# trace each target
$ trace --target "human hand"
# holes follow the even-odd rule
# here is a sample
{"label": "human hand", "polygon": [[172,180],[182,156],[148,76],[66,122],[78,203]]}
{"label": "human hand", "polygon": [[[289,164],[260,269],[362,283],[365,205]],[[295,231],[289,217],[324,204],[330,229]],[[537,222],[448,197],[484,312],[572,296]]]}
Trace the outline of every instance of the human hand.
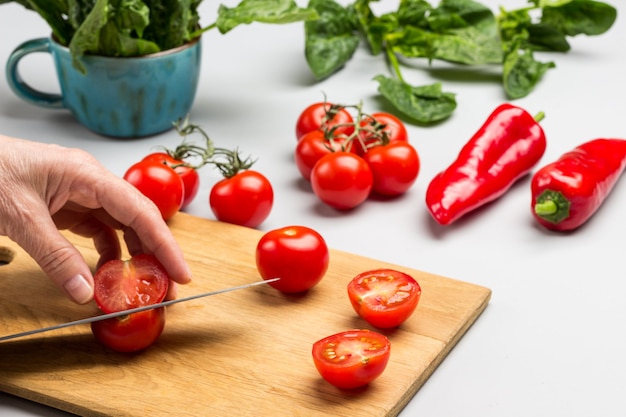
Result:
{"label": "human hand", "polygon": [[[122,230],[125,243],[130,254],[147,253],[154,255],[162,264],[174,282],[184,284],[190,282],[191,274],[178,245],[155,205],[131,185],[109,171],[92,156],[81,150],[15,139],[0,135],[0,202],[0,235],[6,235],[28,252],[55,284],[77,303],[84,304],[93,299],[93,275],[81,254],[58,230],[65,229],[82,236],[92,238],[100,257],[98,265],[121,256],[121,247],[116,230]],[[167,297],[174,298],[176,287],[174,283]]]}

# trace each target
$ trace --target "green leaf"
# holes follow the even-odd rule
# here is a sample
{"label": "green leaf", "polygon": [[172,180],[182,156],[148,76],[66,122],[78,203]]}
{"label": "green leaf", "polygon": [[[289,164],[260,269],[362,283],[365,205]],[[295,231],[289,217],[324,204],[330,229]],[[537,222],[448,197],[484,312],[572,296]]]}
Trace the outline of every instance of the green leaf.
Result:
{"label": "green leaf", "polygon": [[282,24],[308,20],[317,18],[317,13],[312,8],[301,8],[292,0],[242,0],[236,7],[231,8],[221,5],[218,10],[218,17],[216,23],[218,30],[222,33],[226,33],[241,24],[250,24],[254,22],[277,24]]}
{"label": "green leaf", "polygon": [[345,65],[352,57],[360,42],[360,37],[357,31],[358,26],[354,21],[354,16],[349,9],[343,7],[332,0],[311,0],[308,6],[317,11],[319,18],[315,20],[305,21],[305,54],[309,67],[316,79],[323,79],[333,74]]}
{"label": "green leaf", "polygon": [[507,96],[511,99],[521,98],[527,96],[535,87],[545,72],[549,69],[555,67],[554,62],[540,62],[535,59],[531,50],[520,50],[520,42],[513,42],[509,50],[507,51],[503,65],[503,85]]}
{"label": "green leaf", "polygon": [[378,75],[373,79],[379,82],[378,91],[388,100],[401,112],[420,123],[430,123],[442,120],[448,118],[456,108],[455,94],[443,92],[441,83],[436,83],[424,86],[414,87],[400,80],[394,79],[382,75]]}
{"label": "green leaf", "polygon": [[18,2],[37,12],[47,23],[50,27],[53,34],[61,44],[66,45],[69,43],[74,32],[74,30],[64,17],[68,12],[68,5],[66,1],[62,0],[24,0]]}
{"label": "green leaf", "polygon": [[552,6],[546,5],[543,9],[541,20],[542,23],[553,26],[558,30],[568,36],[575,36],[579,34],[592,35],[598,35],[607,32],[616,20],[617,12],[615,8],[605,3],[589,0],[572,0],[565,3]]}

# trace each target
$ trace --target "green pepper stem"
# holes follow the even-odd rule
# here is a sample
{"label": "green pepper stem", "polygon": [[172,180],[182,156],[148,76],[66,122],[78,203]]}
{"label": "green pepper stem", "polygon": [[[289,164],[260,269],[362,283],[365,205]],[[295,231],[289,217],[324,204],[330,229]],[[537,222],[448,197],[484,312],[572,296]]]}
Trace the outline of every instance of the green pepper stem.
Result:
{"label": "green pepper stem", "polygon": [[552,215],[558,212],[558,205],[554,201],[550,200],[546,200],[535,204],[534,209],[535,213],[540,216]]}
{"label": "green pepper stem", "polygon": [[534,116],[534,120],[538,123],[545,118],[545,113],[542,111],[541,111]]}

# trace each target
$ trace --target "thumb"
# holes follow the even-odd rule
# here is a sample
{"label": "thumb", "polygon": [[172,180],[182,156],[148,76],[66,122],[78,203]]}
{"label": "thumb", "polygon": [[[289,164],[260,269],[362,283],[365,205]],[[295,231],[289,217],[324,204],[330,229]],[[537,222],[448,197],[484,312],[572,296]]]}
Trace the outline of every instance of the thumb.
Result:
{"label": "thumb", "polygon": [[78,304],[85,304],[93,299],[93,276],[82,255],[57,229],[50,217],[32,224],[36,225],[35,229],[25,227],[19,235],[12,237],[38,264],[50,279],[71,299]]}

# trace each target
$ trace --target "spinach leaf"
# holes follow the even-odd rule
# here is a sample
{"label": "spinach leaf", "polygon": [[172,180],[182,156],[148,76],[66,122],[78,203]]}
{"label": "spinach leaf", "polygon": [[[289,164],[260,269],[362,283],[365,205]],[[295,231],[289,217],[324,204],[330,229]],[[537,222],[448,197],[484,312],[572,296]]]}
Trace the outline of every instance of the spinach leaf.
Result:
{"label": "spinach leaf", "polygon": [[604,3],[591,0],[572,0],[558,5],[547,5],[543,6],[541,21],[544,24],[552,26],[567,36],[575,36],[580,34],[591,35],[599,35],[606,32],[615,22],[617,13],[616,9],[609,5]]}
{"label": "spinach leaf", "polygon": [[161,50],[166,50],[180,46],[192,39],[199,26],[199,18],[197,8],[200,3],[198,0],[143,0],[149,8],[149,24],[146,28],[143,36],[139,36],[151,41],[158,45]]}
{"label": "spinach leaf", "polygon": [[509,98],[514,99],[525,97],[532,91],[545,72],[556,65],[552,62],[547,63],[536,61],[531,50],[528,49],[524,50],[520,49],[521,40],[511,42],[509,50],[506,52],[503,67],[503,85],[506,93]]}
{"label": "spinach leaf", "polygon": [[424,86],[414,87],[401,80],[393,79],[382,75],[378,75],[373,78],[379,83],[378,91],[394,105],[401,112],[418,122],[423,123],[430,123],[442,120],[448,118],[456,108],[457,103],[454,94],[443,92],[441,83],[436,83]]}
{"label": "spinach leaf", "polygon": [[21,0],[20,3],[37,12],[47,23],[50,27],[54,36],[57,38],[60,43],[67,45],[74,31],[71,25],[64,18],[68,11],[68,4],[63,0]]}
{"label": "spinach leaf", "polygon": [[317,18],[317,13],[312,8],[301,8],[292,0],[244,0],[232,9],[220,4],[216,25],[221,33],[226,33],[241,24],[248,24],[256,22],[280,24],[312,19]]}
{"label": "spinach leaf", "polygon": [[305,25],[305,56],[311,70],[316,79],[322,79],[331,75],[341,68],[351,59],[359,44],[361,39],[357,31],[358,26],[355,21],[354,13],[351,9],[345,8],[332,0],[310,0],[309,7],[317,11],[319,18],[314,20],[306,20]]}

